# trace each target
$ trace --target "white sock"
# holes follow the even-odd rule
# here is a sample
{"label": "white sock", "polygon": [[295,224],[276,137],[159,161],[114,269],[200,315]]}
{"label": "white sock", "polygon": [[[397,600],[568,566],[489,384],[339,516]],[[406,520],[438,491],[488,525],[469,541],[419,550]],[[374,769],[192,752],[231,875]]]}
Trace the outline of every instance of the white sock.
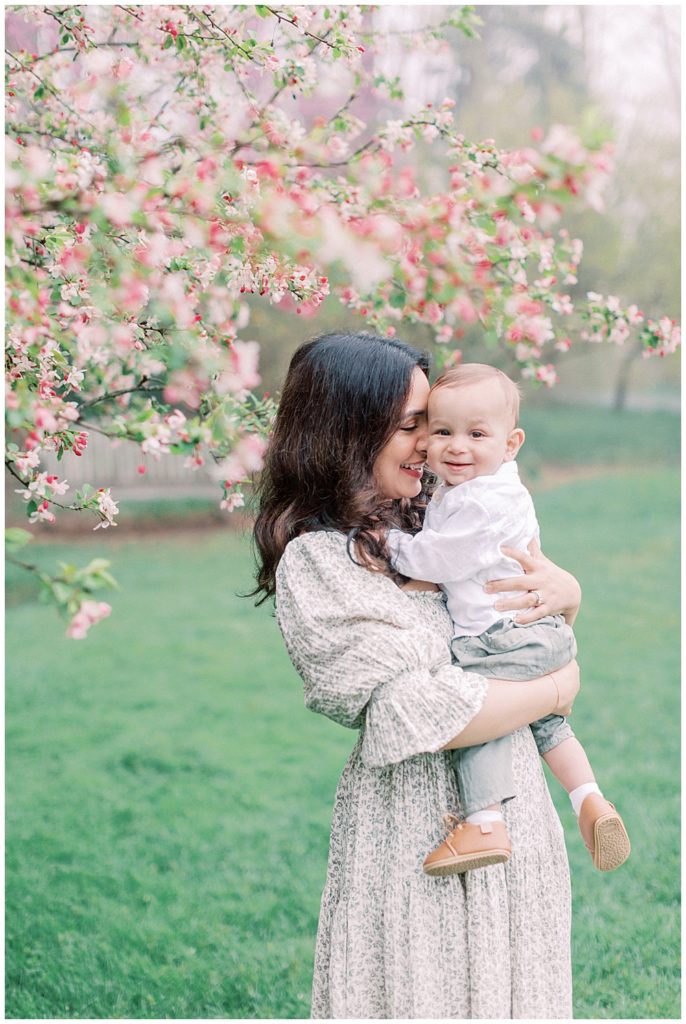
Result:
{"label": "white sock", "polygon": [[501,811],[481,810],[480,811],[474,812],[466,817],[466,821],[469,823],[480,824],[489,822],[504,821]]}
{"label": "white sock", "polygon": [[569,797],[575,813],[578,818],[582,804],[586,796],[591,793],[596,793],[602,797],[602,793],[598,786],[594,781],[580,785],[568,793]]}

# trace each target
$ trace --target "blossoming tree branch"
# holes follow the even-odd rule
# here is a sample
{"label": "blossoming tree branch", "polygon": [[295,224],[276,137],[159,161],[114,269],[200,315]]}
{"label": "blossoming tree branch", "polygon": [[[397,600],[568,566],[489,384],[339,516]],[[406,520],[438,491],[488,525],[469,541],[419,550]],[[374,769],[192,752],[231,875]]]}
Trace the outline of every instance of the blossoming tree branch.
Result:
{"label": "blossoming tree branch", "polygon": [[[261,298],[286,314],[312,316],[330,293],[361,317],[361,325],[392,337],[407,322],[429,324],[449,361],[459,359],[458,342],[465,325],[478,324],[492,341],[512,352],[524,376],[552,386],[557,378],[550,353],[567,350],[574,339],[621,344],[637,333],[647,357],[674,351],[680,331],[668,317],[650,320],[635,306],[593,293],[581,299],[573,293],[583,246],[561,224],[564,205],[573,202],[602,210],[602,193],[611,172],[611,148],[588,149],[570,129],[554,124],[532,144],[505,153],[492,142],[464,139],[451,100],[404,115],[400,80],[377,70],[388,33],[375,37],[373,9],[353,6],[119,6],[12,7],[51,43],[40,52],[6,51],[7,209],[7,467],[25,501],[29,522],[52,522],[63,509],[86,511],[97,518],[96,529],[114,526],[118,505],[104,479],[71,494],[68,464],[84,454],[91,432],[135,442],[146,457],[182,456],[190,472],[211,458],[223,509],[242,505],[242,486],[259,467],[275,404],[259,394],[258,343],[250,335],[247,295]],[[105,561],[97,558],[82,570],[66,565],[58,575],[40,574],[46,591],[69,617],[68,635],[80,637],[111,609],[91,596],[100,587],[114,584]],[[475,35],[473,8],[446,10],[440,25],[396,37],[406,47],[442,48],[449,30]],[[433,146],[432,164],[444,170],[441,191],[426,191],[407,153],[419,144]],[[21,551],[31,534],[9,530],[9,557],[32,569]],[[45,469],[45,453],[64,459],[64,478]],[[391,106],[397,116],[379,121],[375,111]]]}

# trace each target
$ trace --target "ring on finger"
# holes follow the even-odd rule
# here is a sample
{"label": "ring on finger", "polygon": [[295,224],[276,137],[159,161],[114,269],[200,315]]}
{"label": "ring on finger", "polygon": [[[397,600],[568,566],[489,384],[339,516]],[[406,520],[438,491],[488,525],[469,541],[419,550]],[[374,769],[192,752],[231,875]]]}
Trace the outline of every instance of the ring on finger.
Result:
{"label": "ring on finger", "polygon": [[533,606],[531,606],[535,608],[540,606],[544,602],[540,594],[537,590],[533,590],[528,592],[533,595],[535,599]]}

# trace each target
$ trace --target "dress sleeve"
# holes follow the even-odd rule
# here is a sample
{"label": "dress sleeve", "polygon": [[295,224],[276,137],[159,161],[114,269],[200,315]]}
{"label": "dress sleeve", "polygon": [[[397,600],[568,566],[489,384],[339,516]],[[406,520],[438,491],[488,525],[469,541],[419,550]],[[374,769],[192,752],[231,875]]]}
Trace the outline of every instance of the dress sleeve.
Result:
{"label": "dress sleeve", "polygon": [[396,763],[415,755],[439,750],[453,737],[462,731],[480,708],[487,693],[487,681],[477,674],[467,673],[452,665],[446,632],[421,615],[412,598],[397,587],[390,578],[355,564],[348,555],[345,536],[334,532],[305,534],[288,545],[277,570],[276,616],[292,662],[304,681],[305,706],[349,728],[364,727],[361,757],[372,768]]}

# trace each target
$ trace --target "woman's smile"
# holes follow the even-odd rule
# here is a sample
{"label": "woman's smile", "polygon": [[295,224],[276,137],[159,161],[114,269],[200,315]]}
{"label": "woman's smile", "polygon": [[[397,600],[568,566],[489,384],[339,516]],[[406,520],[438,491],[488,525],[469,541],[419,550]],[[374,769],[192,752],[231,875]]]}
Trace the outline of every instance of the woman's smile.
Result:
{"label": "woman's smile", "polygon": [[412,476],[414,479],[421,479],[424,469],[424,462],[411,464],[401,464],[400,469]]}

